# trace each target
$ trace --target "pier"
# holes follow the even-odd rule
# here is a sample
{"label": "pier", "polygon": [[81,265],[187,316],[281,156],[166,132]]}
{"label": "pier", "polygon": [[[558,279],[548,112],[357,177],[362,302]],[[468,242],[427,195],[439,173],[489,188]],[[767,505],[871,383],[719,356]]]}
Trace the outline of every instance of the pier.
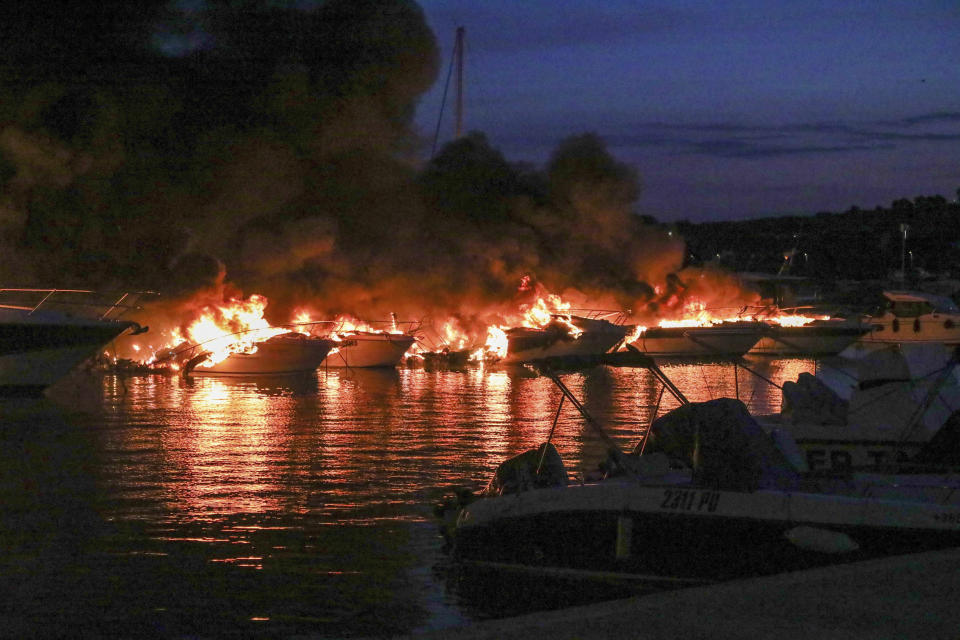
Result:
{"label": "pier", "polygon": [[960,580],[960,548],[886,558],[692,588],[484,622],[408,636],[423,639],[469,640],[494,639],[579,639],[634,638],[640,640],[683,640],[729,638],[773,638],[777,640],[838,639],[850,640],[907,639],[954,639],[960,637],[960,613],[956,593]]}

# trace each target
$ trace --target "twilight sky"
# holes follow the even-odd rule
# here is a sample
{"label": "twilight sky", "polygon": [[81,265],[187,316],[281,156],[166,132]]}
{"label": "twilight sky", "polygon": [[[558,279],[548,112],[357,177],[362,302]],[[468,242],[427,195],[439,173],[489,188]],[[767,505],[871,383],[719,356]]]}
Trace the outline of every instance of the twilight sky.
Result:
{"label": "twilight sky", "polygon": [[[511,160],[542,164],[563,137],[584,132],[598,133],[616,157],[637,167],[644,187],[637,209],[663,221],[728,219],[888,206],[894,199],[937,194],[954,199],[960,186],[960,2],[956,0],[732,0],[593,0],[419,0],[442,51],[443,65],[436,84],[421,102],[417,120],[425,137],[433,138],[457,25],[466,27],[465,128],[482,131]],[[441,144],[453,130],[452,86],[441,130]]]}

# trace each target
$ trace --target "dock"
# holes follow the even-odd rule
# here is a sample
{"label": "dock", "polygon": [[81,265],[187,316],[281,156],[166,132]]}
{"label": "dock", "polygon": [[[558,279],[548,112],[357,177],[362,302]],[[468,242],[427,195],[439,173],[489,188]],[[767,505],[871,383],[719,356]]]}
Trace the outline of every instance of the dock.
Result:
{"label": "dock", "polygon": [[890,639],[957,640],[960,633],[960,547],[734,581],[515,617],[414,634],[409,638],[454,640],[507,639],[591,639],[684,640],[735,638],[769,638],[777,640],[873,640]]}

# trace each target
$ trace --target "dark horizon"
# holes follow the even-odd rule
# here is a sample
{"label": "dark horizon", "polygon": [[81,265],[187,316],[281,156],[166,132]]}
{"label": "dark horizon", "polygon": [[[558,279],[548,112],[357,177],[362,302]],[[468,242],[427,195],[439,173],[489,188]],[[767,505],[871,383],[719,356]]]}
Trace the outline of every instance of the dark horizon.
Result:
{"label": "dark horizon", "polygon": [[[960,137],[960,68],[952,62],[960,57],[960,13],[955,5],[935,0],[844,4],[807,0],[800,2],[746,2],[723,6],[704,3],[550,2],[476,4],[464,1],[422,0],[421,4],[440,47],[445,71],[419,105],[417,122],[424,135],[433,135],[456,25],[466,27],[466,128],[480,130],[512,161],[542,164],[560,139],[577,133],[596,133],[616,158],[636,168],[644,187],[636,210],[666,222],[739,219],[885,207],[898,199],[939,194],[953,201],[960,181],[956,150]],[[442,135],[449,137],[453,127],[449,102]]]}

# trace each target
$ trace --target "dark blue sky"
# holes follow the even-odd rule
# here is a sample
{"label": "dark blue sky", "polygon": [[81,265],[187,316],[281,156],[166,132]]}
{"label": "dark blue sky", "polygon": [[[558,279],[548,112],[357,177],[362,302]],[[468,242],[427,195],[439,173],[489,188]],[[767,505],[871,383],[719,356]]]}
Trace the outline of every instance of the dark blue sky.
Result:
{"label": "dark blue sky", "polygon": [[[954,199],[960,184],[960,0],[847,1],[787,0],[701,1],[419,0],[442,49],[443,67],[435,87],[422,101],[417,121],[425,136],[433,138],[456,26],[467,28],[465,128],[482,131],[511,161],[543,162],[563,137],[590,131],[600,135],[617,158],[636,167],[644,184],[638,210],[664,221],[727,219],[887,206],[897,198],[939,194]],[[440,140],[452,135],[453,112],[449,98]]]}

